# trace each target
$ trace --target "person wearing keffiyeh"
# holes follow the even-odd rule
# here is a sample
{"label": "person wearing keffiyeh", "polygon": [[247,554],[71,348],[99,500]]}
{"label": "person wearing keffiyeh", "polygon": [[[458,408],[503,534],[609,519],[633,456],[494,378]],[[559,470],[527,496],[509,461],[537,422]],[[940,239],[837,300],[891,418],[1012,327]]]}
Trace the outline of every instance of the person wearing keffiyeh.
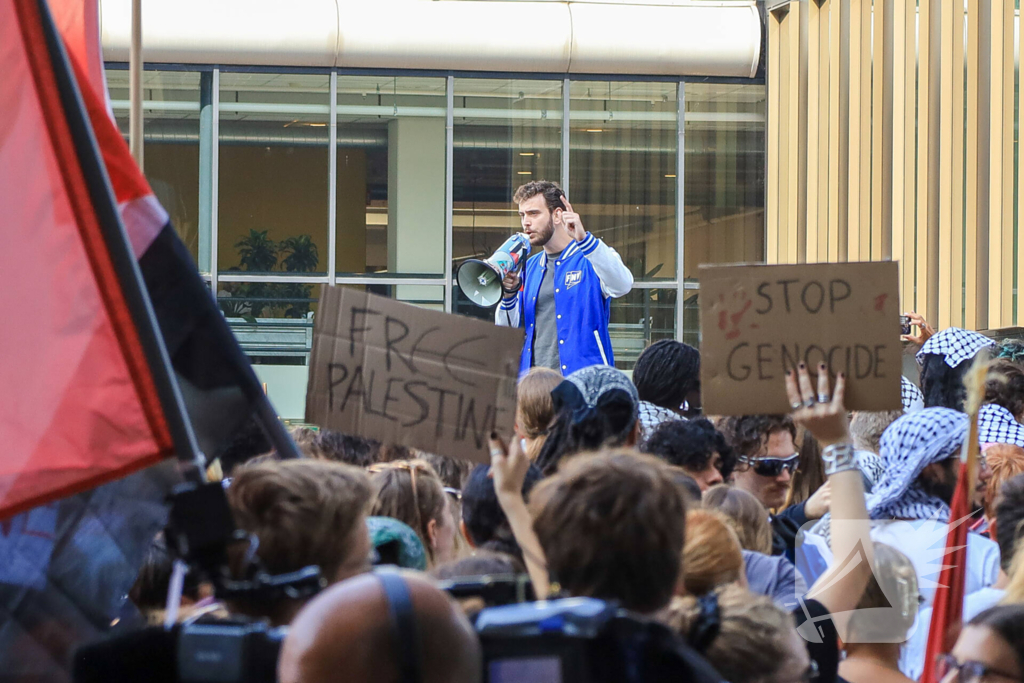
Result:
{"label": "person wearing keffiyeh", "polygon": [[[945,408],[928,408],[899,418],[883,434],[880,445],[883,474],[866,500],[869,515],[873,519],[872,540],[897,547],[911,559],[917,571],[922,596],[930,604],[943,562],[942,553],[949,523],[949,505],[956,482],[958,459],[968,428],[968,418],[965,414]],[[991,584],[997,579],[999,568],[999,549],[994,542],[975,534],[968,534],[967,593]],[[809,532],[804,542],[828,561],[832,558],[824,539]]]}
{"label": "person wearing keffiyeh", "polygon": [[981,350],[995,346],[995,341],[979,333],[958,328],[946,328],[932,336],[925,342],[916,356],[921,369],[921,389],[924,395],[924,406],[929,407],[944,407],[962,411],[966,392],[963,382],[963,378],[972,361]]}
{"label": "person wearing keffiyeh", "polygon": [[573,372],[551,392],[556,417],[536,461],[537,466],[547,475],[554,473],[562,459],[583,451],[597,450],[604,447],[635,446],[640,435],[639,412],[639,398],[635,386],[623,372],[607,365],[593,365]]}
{"label": "person wearing keffiyeh", "polygon": [[909,413],[925,408],[923,394],[919,388],[904,376],[901,375],[901,400],[904,412]]}

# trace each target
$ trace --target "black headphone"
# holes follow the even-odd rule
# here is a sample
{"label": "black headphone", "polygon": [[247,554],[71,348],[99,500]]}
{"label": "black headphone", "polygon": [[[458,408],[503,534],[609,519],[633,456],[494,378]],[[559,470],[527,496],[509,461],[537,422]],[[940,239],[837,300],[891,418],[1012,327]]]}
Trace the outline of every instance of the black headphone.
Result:
{"label": "black headphone", "polygon": [[405,581],[397,570],[392,568],[377,568],[374,573],[382,585],[389,608],[396,645],[401,683],[418,683],[421,679],[419,650],[416,635],[415,613],[409,589]]}

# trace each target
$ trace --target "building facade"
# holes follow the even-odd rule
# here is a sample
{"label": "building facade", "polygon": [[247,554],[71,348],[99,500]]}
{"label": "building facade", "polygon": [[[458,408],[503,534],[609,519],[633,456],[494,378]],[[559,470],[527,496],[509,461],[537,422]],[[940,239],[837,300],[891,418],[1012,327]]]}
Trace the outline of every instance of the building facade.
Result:
{"label": "building facade", "polygon": [[[646,344],[665,337],[698,343],[699,264],[765,260],[765,90],[761,53],[762,19],[754,2],[593,3],[385,0],[364,4],[304,1],[306,15],[275,20],[285,3],[238,3],[227,19],[201,3],[145,3],[144,170],[284,418],[303,418],[307,365],[320,285],[351,287],[454,313],[490,319],[493,311],[476,307],[462,295],[452,274],[466,258],[484,258],[520,228],[512,193],[525,181],[544,179],[560,181],[588,229],[617,249],[637,279],[632,293],[612,303],[612,335],[618,367],[628,370]],[[104,0],[103,39],[112,108],[123,132],[128,132],[128,80],[125,24],[129,2]],[[334,37],[315,20],[324,7],[335,28]],[[384,36],[376,19],[400,18]],[[432,27],[446,21],[463,23],[432,36]],[[663,35],[637,33],[656,19]],[[536,25],[549,13],[557,18],[537,35]],[[206,17],[202,30],[189,21]]]}

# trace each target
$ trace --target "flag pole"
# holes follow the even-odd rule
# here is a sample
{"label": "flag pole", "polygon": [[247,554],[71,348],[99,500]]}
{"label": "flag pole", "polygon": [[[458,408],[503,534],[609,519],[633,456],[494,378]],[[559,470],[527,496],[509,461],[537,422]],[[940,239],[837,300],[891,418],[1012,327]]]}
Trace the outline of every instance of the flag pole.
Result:
{"label": "flag pole", "polygon": [[131,31],[129,61],[129,99],[130,103],[129,118],[129,144],[131,153],[141,171],[144,170],[143,159],[144,142],[143,135],[142,94],[142,76],[143,68],[141,44],[142,40],[142,19],[141,0],[132,0]]}

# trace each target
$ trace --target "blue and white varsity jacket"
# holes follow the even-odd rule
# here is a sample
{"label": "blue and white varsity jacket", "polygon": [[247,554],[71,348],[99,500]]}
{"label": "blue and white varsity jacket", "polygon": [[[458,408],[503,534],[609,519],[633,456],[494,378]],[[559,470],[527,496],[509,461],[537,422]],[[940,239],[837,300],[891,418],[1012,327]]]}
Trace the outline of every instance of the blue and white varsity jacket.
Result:
{"label": "blue and white varsity jacket", "polygon": [[[570,243],[558,258],[554,258],[554,296],[561,371],[564,377],[581,368],[597,364],[615,366],[609,332],[610,300],[624,295],[630,291],[634,281],[633,276],[616,251],[588,232],[584,240]],[[549,261],[542,252],[528,259],[523,272],[523,284],[516,299],[508,302],[503,299],[496,309],[495,323],[502,326],[524,327],[526,332],[520,367],[520,377],[533,367],[533,351],[536,298]]]}

